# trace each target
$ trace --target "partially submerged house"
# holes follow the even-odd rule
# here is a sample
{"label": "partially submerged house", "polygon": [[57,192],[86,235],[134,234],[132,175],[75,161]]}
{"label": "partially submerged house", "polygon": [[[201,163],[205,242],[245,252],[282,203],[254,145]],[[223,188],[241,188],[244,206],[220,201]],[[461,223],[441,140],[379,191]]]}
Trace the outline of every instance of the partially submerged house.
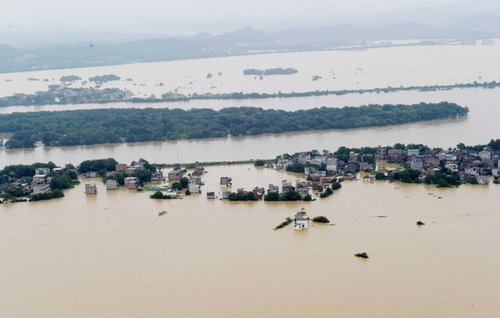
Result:
{"label": "partially submerged house", "polygon": [[118,189],[118,182],[115,180],[109,179],[107,180],[106,181],[106,190],[114,190]]}
{"label": "partially submerged house", "polygon": [[88,195],[93,195],[97,194],[97,187],[95,183],[91,183],[89,184],[85,184],[85,193]]}
{"label": "partially submerged house", "polygon": [[294,229],[298,230],[307,229],[309,226],[310,218],[308,217],[306,212],[304,208],[302,208],[294,217]]}

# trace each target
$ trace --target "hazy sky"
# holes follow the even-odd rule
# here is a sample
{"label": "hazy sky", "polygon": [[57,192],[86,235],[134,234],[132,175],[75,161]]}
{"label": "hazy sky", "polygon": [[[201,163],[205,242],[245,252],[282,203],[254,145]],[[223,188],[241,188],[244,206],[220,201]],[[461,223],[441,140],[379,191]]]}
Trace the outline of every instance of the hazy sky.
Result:
{"label": "hazy sky", "polygon": [[292,23],[295,19],[300,23],[310,23],[315,20],[331,20],[333,25],[336,21],[344,22],[346,16],[359,16],[363,14],[400,10],[431,5],[439,5],[457,2],[457,0],[256,0],[248,1],[226,0],[186,0],[180,1],[148,0],[0,0],[0,22],[2,31],[8,28],[19,31],[33,31],[75,29],[104,30],[110,32],[145,32],[168,31],[180,33],[182,29],[191,32],[204,30],[195,30],[197,25],[213,24],[213,29],[218,29],[226,25],[230,28],[236,24],[262,26],[284,23]]}
{"label": "hazy sky", "polygon": [[[99,34],[104,38],[112,33],[126,34],[169,35],[190,34],[204,31],[214,33],[234,30],[246,26],[252,26],[265,30],[273,30],[293,27],[300,28],[316,26],[333,25],[342,23],[361,24],[394,19],[410,17],[414,19],[425,15],[417,11],[427,7],[440,7],[447,6],[434,20],[439,20],[450,11],[449,6],[467,2],[472,9],[481,8],[486,10],[489,4],[498,6],[499,0],[253,0],[249,1],[229,0],[184,0],[180,1],[150,0],[0,0],[0,43],[8,43],[14,41],[32,43],[49,39],[48,33],[54,39],[58,37],[70,39],[78,32],[80,39],[85,40],[84,34]],[[402,13],[413,10],[413,15]],[[464,12],[470,11],[462,8]]]}

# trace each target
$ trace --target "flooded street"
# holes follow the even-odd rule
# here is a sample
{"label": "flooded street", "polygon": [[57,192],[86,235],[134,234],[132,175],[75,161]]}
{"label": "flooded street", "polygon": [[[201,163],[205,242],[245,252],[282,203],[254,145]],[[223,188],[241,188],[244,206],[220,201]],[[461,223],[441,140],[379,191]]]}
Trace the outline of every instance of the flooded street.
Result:
{"label": "flooded street", "polygon": [[[313,202],[287,203],[235,203],[206,200],[206,191],[219,191],[218,180],[221,176],[233,176],[233,190],[280,183],[284,179],[296,180],[296,175],[247,165],[208,167],[203,194],[190,196],[181,200],[157,201],[150,199],[148,192],[107,191],[98,179],[98,196],[86,196],[83,192],[85,178],[80,186],[66,192],[66,198],[44,202],[8,204],[0,207],[0,282],[0,317],[302,317],[306,316],[341,317],[495,317],[499,310],[500,257],[496,251],[500,237],[498,204],[499,186],[462,186],[457,189],[438,189],[421,185],[404,185],[393,183],[344,182],[343,188],[330,197]],[[272,229],[287,217],[292,215],[304,206],[311,216],[326,215],[335,226],[316,225],[298,233],[290,226],[277,231]],[[359,252],[367,252],[371,259],[361,260],[352,255]],[[422,227],[415,226],[418,219],[427,223]],[[165,209],[168,213],[160,218],[157,213]]]}

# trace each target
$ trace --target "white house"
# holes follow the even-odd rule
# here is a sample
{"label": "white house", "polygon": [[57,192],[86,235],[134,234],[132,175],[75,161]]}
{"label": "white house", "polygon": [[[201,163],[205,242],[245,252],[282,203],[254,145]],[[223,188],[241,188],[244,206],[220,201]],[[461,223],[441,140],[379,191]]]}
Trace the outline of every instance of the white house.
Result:
{"label": "white house", "polygon": [[309,162],[311,165],[319,167],[324,163],[325,163],[325,161],[323,157],[316,157],[312,159]]}
{"label": "white house", "polygon": [[38,184],[45,183],[47,178],[45,174],[37,174],[33,176],[32,180],[32,184]]}
{"label": "white house", "polygon": [[303,152],[304,153],[299,153],[298,156],[297,161],[298,159],[298,163],[303,164],[304,164],[308,163],[311,159],[311,157],[309,153]]}
{"label": "white house", "polygon": [[33,193],[34,194],[45,193],[50,191],[51,189],[50,185],[48,184],[37,184],[32,187]]}
{"label": "white house", "polygon": [[46,175],[50,174],[50,168],[36,168],[35,171],[35,175]]}
{"label": "white house", "polygon": [[328,158],[326,162],[326,167],[327,171],[337,171],[338,166],[338,162],[337,158]]}
{"label": "white house", "polygon": [[483,185],[487,185],[489,184],[489,180],[488,176],[476,176],[476,178],[478,182],[478,184]]}
{"label": "white house", "polygon": [[445,164],[445,168],[446,168],[453,172],[458,172],[458,168],[457,164],[451,163],[447,163]]}
{"label": "white house", "polygon": [[199,193],[201,192],[200,189],[199,185],[194,183],[190,183],[192,184],[189,184],[189,192],[194,194],[195,193]]}
{"label": "white house", "polygon": [[89,171],[85,173],[85,177],[88,178],[96,178],[97,176],[97,172],[95,171]]}
{"label": "white house", "polygon": [[130,189],[137,189],[139,183],[137,178],[135,177],[128,177],[124,179],[124,183],[125,187],[129,188]]}
{"label": "white house", "polygon": [[484,149],[478,153],[478,156],[483,160],[487,160],[491,159],[491,152],[485,149]]}
{"label": "white house", "polygon": [[216,198],[215,192],[207,192],[207,199],[212,200]]}
{"label": "white house", "polygon": [[294,220],[294,229],[298,230],[307,229],[309,226],[309,222],[310,218],[308,217],[304,208],[303,208],[295,215]]}
{"label": "white house", "polygon": [[496,168],[492,169],[492,175],[495,177],[500,177],[500,168]]}
{"label": "white house", "polygon": [[467,175],[471,175],[478,176],[479,174],[478,168],[474,167],[470,167],[472,168],[466,168],[464,169],[464,173]]}
{"label": "white house", "polygon": [[408,157],[415,156],[419,156],[420,152],[420,150],[418,149],[407,149],[407,153]]}
{"label": "white house", "polygon": [[114,180],[110,179],[106,181],[106,189],[109,190],[114,190],[118,189],[118,184],[116,180]]}
{"label": "white house", "polygon": [[97,194],[97,187],[95,183],[91,183],[89,184],[85,184],[85,193],[89,195]]}
{"label": "white house", "polygon": [[276,168],[277,170],[281,169],[285,169],[290,165],[293,163],[290,160],[286,159],[278,159],[276,163]]}

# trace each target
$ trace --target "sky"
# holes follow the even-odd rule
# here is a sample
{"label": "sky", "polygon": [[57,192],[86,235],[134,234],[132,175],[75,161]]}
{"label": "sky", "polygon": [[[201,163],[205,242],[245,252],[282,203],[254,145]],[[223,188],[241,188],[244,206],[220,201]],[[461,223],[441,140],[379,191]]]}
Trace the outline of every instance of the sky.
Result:
{"label": "sky", "polygon": [[[249,1],[227,0],[184,0],[180,1],[158,0],[0,0],[0,40],[22,34],[26,36],[40,34],[79,34],[100,32],[104,34],[163,34],[178,35],[205,32],[217,33],[231,31],[248,25],[265,30],[273,30],[293,27],[297,28],[345,23],[360,24],[371,21],[382,20],[384,15],[390,13],[395,16],[400,12],[424,8],[451,5],[471,0],[255,0]],[[499,0],[478,0],[474,1],[495,3]]]}

